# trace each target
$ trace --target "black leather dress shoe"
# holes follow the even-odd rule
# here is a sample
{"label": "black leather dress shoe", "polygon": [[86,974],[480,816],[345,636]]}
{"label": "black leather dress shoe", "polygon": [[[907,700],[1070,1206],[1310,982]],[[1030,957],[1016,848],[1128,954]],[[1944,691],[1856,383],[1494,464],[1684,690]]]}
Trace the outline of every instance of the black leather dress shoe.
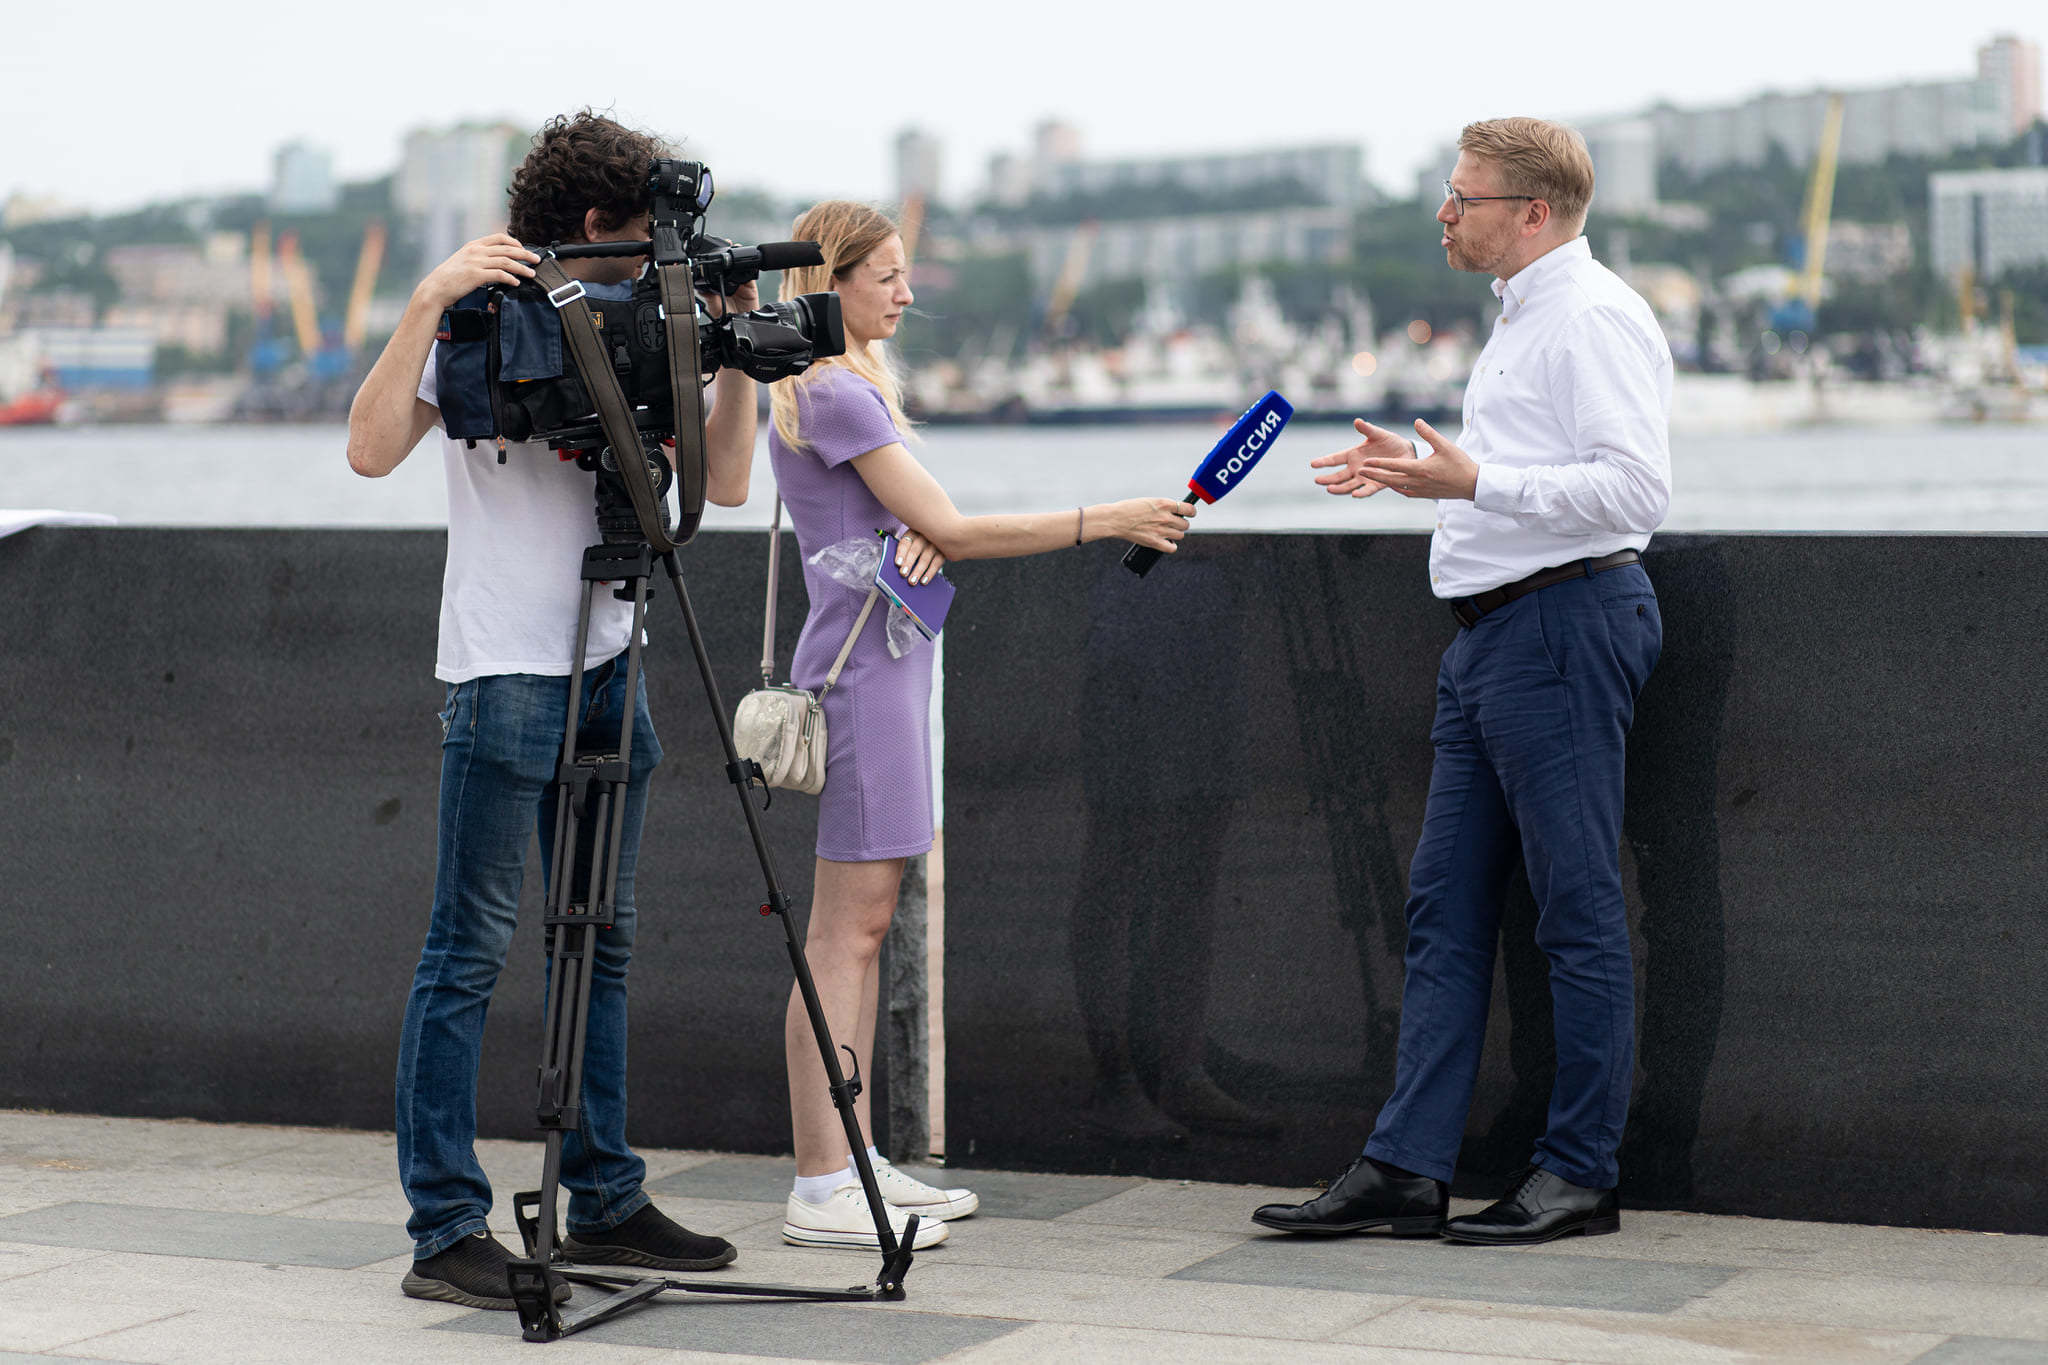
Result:
{"label": "black leather dress shoe", "polygon": [[1502,1199],[1476,1214],[1447,1221],[1442,1234],[1454,1242],[1491,1245],[1519,1245],[1540,1243],[1571,1234],[1595,1235],[1618,1232],[1620,1223],[1615,1191],[1582,1188],[1543,1168],[1530,1166],[1517,1176]]}
{"label": "black leather dress shoe", "polygon": [[1281,1231],[1315,1234],[1339,1234],[1386,1228],[1392,1236],[1433,1236],[1442,1229],[1447,1208],[1447,1185],[1424,1176],[1397,1175],[1362,1154],[1317,1197],[1299,1205],[1271,1204],[1260,1207],[1251,1216],[1256,1224]]}

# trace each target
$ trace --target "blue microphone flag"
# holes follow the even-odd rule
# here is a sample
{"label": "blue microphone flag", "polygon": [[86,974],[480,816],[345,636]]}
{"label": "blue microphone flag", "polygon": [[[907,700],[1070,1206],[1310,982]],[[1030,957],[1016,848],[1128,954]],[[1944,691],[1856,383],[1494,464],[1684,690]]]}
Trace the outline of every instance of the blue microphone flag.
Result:
{"label": "blue microphone flag", "polygon": [[1190,491],[1203,502],[1212,504],[1240,483],[1271,445],[1293,413],[1293,407],[1276,391],[1270,391],[1242,414],[1208,454],[1189,482]]}

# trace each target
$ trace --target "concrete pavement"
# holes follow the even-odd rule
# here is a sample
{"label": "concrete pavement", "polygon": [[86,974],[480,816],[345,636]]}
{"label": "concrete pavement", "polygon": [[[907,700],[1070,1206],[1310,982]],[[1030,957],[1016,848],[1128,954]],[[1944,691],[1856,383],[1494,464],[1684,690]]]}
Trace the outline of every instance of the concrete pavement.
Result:
{"label": "concrete pavement", "polygon": [[[913,1265],[902,1304],[808,1305],[672,1295],[548,1346],[522,1343],[514,1315],[408,1300],[398,1290],[410,1258],[390,1134],[0,1111],[0,1361],[245,1362],[700,1361],[1021,1362],[1049,1360],[1202,1362],[1735,1361],[2048,1362],[2048,1238],[1625,1211],[1621,1234],[1508,1251],[1364,1236],[1313,1243],[1263,1232],[1246,1218],[1256,1204],[1307,1192],[1169,1181],[947,1170],[941,1183],[975,1187],[983,1207]],[[753,1281],[846,1286],[873,1277],[875,1258],[786,1247],[778,1238],[789,1159],[648,1150],[649,1187],[662,1208],[693,1229],[729,1236],[742,1253],[731,1275]],[[479,1150],[500,1197],[492,1226],[515,1248],[509,1194],[538,1181],[539,1144],[487,1141]]]}

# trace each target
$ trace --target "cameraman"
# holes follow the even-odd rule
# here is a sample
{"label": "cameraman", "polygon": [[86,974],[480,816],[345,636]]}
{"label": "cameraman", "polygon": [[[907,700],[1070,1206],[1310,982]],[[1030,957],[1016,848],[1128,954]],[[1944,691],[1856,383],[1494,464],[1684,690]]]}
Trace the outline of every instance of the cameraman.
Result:
{"label": "cameraman", "polygon": [[[486,1230],[492,1191],[474,1152],[478,1067],[487,1009],[513,934],[528,838],[538,829],[546,878],[555,812],[554,779],[565,727],[584,549],[598,540],[591,476],[540,443],[474,446],[442,438],[450,517],[435,675],[446,684],[434,909],[406,1011],[396,1078],[397,1154],[416,1257],[403,1293],[480,1308],[510,1309],[505,1248]],[[619,852],[616,928],[600,933],[589,1005],[580,1130],[565,1135],[561,1179],[570,1191],[564,1247],[577,1261],[703,1271],[734,1259],[729,1242],[688,1232],[655,1209],[641,1187],[646,1167],[625,1141],[626,977],[635,926],[633,878],[648,780],[661,755],[641,686],[634,698],[623,695],[631,606],[599,591],[592,606],[578,747],[611,748],[628,705],[633,709],[632,767]],[[434,341],[443,311],[482,285],[516,286],[535,275],[532,244],[648,239],[650,168],[665,151],[655,139],[588,111],[549,121],[511,181],[508,231],[468,243],[424,279],[350,409],[349,465],[367,478],[388,475],[440,421]],[[745,502],[757,427],[753,381],[722,370],[707,423],[707,498],[725,506]],[[644,263],[638,256],[563,261],[592,293],[625,298]],[[757,306],[752,284],[724,302],[737,310]]]}

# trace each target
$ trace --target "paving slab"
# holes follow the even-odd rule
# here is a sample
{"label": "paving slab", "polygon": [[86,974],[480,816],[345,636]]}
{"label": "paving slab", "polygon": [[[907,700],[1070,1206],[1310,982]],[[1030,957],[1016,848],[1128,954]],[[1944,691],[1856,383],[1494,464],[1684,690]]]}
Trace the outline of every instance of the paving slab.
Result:
{"label": "paving slab", "polygon": [[1858,1274],[1877,1273],[1912,1278],[2030,1284],[2048,1283],[2048,1237],[1854,1225],[1697,1214],[1623,1210],[1622,1232],[1614,1236],[1569,1238],[1522,1250],[1529,1254],[1560,1254]]}
{"label": "paving slab", "polygon": [[645,1189],[659,1201],[667,1195],[696,1199],[772,1204],[780,1208],[790,1192],[795,1170],[793,1158],[725,1156],[698,1163],[646,1184]]}
{"label": "paving slab", "polygon": [[949,1239],[932,1253],[948,1265],[977,1265],[1090,1272],[1150,1278],[1160,1277],[1218,1254],[1243,1240],[1230,1234],[1162,1228],[1122,1228],[1060,1220],[992,1218],[978,1215],[948,1223]]}
{"label": "paving slab", "polygon": [[267,1152],[288,1148],[314,1130],[263,1125],[221,1125],[178,1119],[138,1120],[81,1115],[13,1113],[0,1129],[0,1161],[22,1156],[36,1162],[64,1161],[81,1163],[79,1168],[155,1166],[213,1168]]}
{"label": "paving slab", "polygon": [[21,1243],[0,1242],[0,1281],[37,1274],[56,1267],[103,1257],[106,1253],[94,1248],[58,1247]]}
{"label": "paving slab", "polygon": [[1267,1187],[1199,1184],[1187,1181],[1145,1181],[1117,1194],[1061,1215],[1062,1219],[1135,1227],[1169,1227],[1251,1235],[1262,1230],[1250,1221],[1250,1213],[1260,1205],[1275,1202],[1299,1202],[1314,1195],[1313,1191]]}
{"label": "paving slab", "polygon": [[1954,1334],[1958,1333],[2048,1342],[2048,1287],[1768,1270],[1746,1270],[1679,1310],[1686,1315]]}
{"label": "paving slab", "polygon": [[[224,1362],[258,1362],[269,1365],[474,1365],[480,1362],[532,1362],[538,1347],[514,1337],[502,1341],[417,1328],[335,1323],[307,1324],[221,1312],[186,1312],[126,1329],[110,1331],[63,1349],[67,1357],[161,1365],[220,1365]],[[675,1352],[580,1338],[547,1345],[548,1360],[567,1365],[665,1365],[679,1360]],[[698,1357],[733,1365],[731,1357]]]}
{"label": "paving slab", "polygon": [[[1006,1335],[1020,1323],[921,1311],[882,1311],[883,1305],[812,1304],[668,1295],[588,1329],[591,1336],[611,1343],[727,1354],[739,1352],[776,1359],[872,1362],[876,1365],[914,1365]],[[508,1313],[478,1312],[438,1326],[437,1330],[519,1340],[519,1324]]]}
{"label": "paving slab", "polygon": [[1312,1239],[1275,1234],[1255,1239],[1173,1274],[1173,1279],[1502,1303],[1542,1304],[1644,1312],[1668,1312],[1723,1284],[1738,1272],[1734,1268],[1560,1256],[1535,1257],[1427,1240],[1370,1236]]}
{"label": "paving slab", "polygon": [[9,1282],[7,1293],[38,1301],[102,1302],[168,1309],[229,1312],[294,1321],[423,1327],[474,1311],[456,1305],[406,1298],[389,1275],[272,1262],[223,1264],[219,1259],[114,1252]]}
{"label": "paving slab", "polygon": [[950,1356],[946,1365],[1040,1365],[1047,1361],[1085,1361],[1095,1365],[1500,1365],[1535,1361],[1534,1357],[1290,1340],[1258,1339],[1058,1323],[1038,1323],[988,1344]]}
{"label": "paving slab", "polygon": [[148,1307],[99,1301],[46,1300],[26,1301],[13,1296],[0,1296],[0,1348],[47,1353],[70,1347],[106,1333],[158,1320],[174,1310],[159,1306]]}
{"label": "paving slab", "polygon": [[1316,1340],[1328,1338],[1406,1300],[1395,1296],[1162,1279],[1138,1280],[1126,1276],[937,1263],[935,1252],[917,1261],[906,1283],[920,1308],[966,1315],[1281,1339]]}
{"label": "paving slab", "polygon": [[1090,1208],[1127,1191],[1141,1187],[1146,1182],[1121,1177],[1054,1175],[906,1164],[899,1168],[930,1184],[943,1188],[964,1187],[975,1191],[981,1200],[981,1212],[1010,1219],[1050,1220]]}
{"label": "paving slab", "polygon": [[32,1208],[67,1203],[113,1203],[229,1210],[250,1214],[280,1213],[310,1202],[369,1190],[370,1184],[356,1178],[268,1171],[243,1173],[219,1166],[140,1165],[128,1167],[98,1167],[84,1170],[40,1169],[14,1193]]}
{"label": "paving slab", "polygon": [[[1048,1220],[1083,1209],[1145,1184],[1141,1181],[1116,1177],[1062,1176],[906,1164],[899,1169],[938,1187],[967,1187],[979,1194],[983,1211],[1007,1218]],[[795,1168],[792,1157],[714,1157],[646,1185],[654,1196],[675,1195],[704,1199],[757,1201],[781,1208],[790,1190]]]}
{"label": "paving slab", "polygon": [[2041,1342],[2010,1340],[1973,1336],[1955,1336],[1918,1358],[1914,1365],[2040,1365],[2048,1360],[2048,1350]]}
{"label": "paving slab", "polygon": [[403,1231],[387,1226],[184,1209],[82,1203],[58,1205],[0,1219],[0,1241],[265,1263],[278,1262],[309,1266],[354,1267],[385,1259],[405,1243]]}
{"label": "paving slab", "polygon": [[1621,1365],[1733,1365],[1775,1360],[1810,1362],[1912,1362],[1943,1339],[1937,1335],[1880,1332],[1819,1326],[1682,1319],[1659,1313],[1622,1313],[1537,1306],[1515,1307],[1492,1303],[1417,1300],[1340,1334],[1337,1340],[1361,1345],[1459,1352],[1489,1351],[1516,1358],[1550,1358]]}

